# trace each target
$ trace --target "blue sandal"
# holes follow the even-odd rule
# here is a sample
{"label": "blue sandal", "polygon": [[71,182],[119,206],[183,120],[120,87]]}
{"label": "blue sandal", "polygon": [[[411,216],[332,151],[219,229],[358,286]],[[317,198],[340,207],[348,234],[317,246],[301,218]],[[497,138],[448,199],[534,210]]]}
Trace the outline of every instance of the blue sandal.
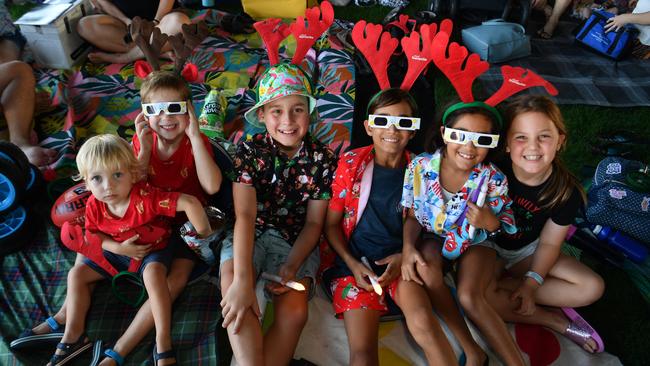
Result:
{"label": "blue sandal", "polygon": [[52,356],[48,365],[51,366],[58,366],[63,365],[67,363],[75,358],[85,351],[91,348],[93,344],[88,338],[84,332],[76,342],[70,343],[65,343],[61,342],[56,346],[57,350],[63,351],[62,355],[56,353]]}
{"label": "blue sandal", "polygon": [[52,317],[47,317],[46,322],[50,329],[50,332],[42,334],[35,334],[31,328],[24,330],[18,337],[10,343],[10,349],[15,350],[30,347],[42,346],[51,344],[58,343],[63,336],[64,325],[60,324]]}

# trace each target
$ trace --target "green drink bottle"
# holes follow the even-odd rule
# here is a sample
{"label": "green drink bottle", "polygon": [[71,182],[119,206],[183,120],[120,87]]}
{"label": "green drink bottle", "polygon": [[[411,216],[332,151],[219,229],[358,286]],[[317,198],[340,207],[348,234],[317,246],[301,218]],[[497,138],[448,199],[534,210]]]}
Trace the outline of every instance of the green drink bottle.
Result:
{"label": "green drink bottle", "polygon": [[201,113],[198,120],[200,130],[207,136],[211,138],[216,137],[225,139],[224,128],[223,130],[227,105],[227,101],[221,90],[212,89],[206,97],[204,103]]}

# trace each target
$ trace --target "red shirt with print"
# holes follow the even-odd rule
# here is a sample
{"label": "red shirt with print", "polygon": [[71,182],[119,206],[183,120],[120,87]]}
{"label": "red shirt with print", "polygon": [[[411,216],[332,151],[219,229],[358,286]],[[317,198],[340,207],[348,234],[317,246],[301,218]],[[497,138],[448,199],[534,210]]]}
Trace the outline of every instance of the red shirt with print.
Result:
{"label": "red shirt with print", "polygon": [[171,232],[170,228],[171,220],[176,214],[176,208],[180,193],[176,192],[165,192],[144,182],[138,182],[131,188],[129,205],[123,217],[118,217],[112,214],[105,203],[98,200],[91,195],[86,204],[86,213],[85,224],[86,230],[95,233],[102,233],[107,235],[117,242],[121,242],[138,234],[139,238],[135,244],[152,244],[152,251],[163,249],[166,245]]}

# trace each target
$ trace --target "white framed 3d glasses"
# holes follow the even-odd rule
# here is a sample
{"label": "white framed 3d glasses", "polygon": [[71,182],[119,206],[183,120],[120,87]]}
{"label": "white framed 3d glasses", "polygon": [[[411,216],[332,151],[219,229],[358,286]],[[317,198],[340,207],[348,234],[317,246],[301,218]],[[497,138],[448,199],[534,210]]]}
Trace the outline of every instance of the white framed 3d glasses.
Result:
{"label": "white framed 3d glasses", "polygon": [[473,132],[445,127],[443,135],[443,140],[448,143],[452,143],[464,145],[471,141],[475,147],[484,148],[493,148],[497,146],[499,141],[499,134],[489,134]]}
{"label": "white framed 3d glasses", "polygon": [[376,128],[380,128],[387,129],[394,125],[398,130],[403,130],[414,131],[420,129],[420,118],[412,117],[377,115],[371,114],[368,118],[368,123],[369,127]]}
{"label": "white framed 3d glasses", "polygon": [[183,114],[187,113],[187,101],[180,101],[178,102],[170,102],[148,103],[142,104],[142,109],[145,116],[156,116],[163,112],[169,115]]}

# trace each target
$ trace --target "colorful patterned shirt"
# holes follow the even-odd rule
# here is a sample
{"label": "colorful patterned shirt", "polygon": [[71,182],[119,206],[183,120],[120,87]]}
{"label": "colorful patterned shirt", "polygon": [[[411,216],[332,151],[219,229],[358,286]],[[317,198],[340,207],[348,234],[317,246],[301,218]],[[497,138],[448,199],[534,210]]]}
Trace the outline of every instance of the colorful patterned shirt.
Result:
{"label": "colorful patterned shirt", "polygon": [[86,204],[86,213],[85,224],[86,230],[95,233],[100,232],[112,237],[116,242],[121,242],[137,234],[141,235],[135,244],[153,244],[152,250],[158,250],[165,247],[170,233],[170,221],[167,217],[173,218],[176,214],[176,206],[180,193],[174,192],[166,192],[143,182],[138,182],[131,188],[129,205],[123,217],[116,217],[109,211],[105,203],[98,200],[91,195]]}
{"label": "colorful patterned shirt", "polygon": [[336,162],[333,152],[308,134],[303,140],[303,145],[294,157],[289,157],[278,148],[268,133],[254,135],[252,139],[239,144],[232,164],[235,175],[235,183],[250,185],[256,190],[257,202],[257,210],[256,227],[263,230],[270,228],[278,230],[291,245],[296,240],[306,221],[307,206],[308,200],[329,200],[331,196],[331,181]]}
{"label": "colorful patterned shirt", "polygon": [[[371,188],[374,157],[375,155],[373,145],[350,150],[340,157],[332,185],[332,197],[329,203],[329,210],[338,211],[343,211],[342,227],[346,240],[350,238],[362,214],[367,203]],[[321,253],[321,268],[325,269],[333,264],[335,254],[327,243],[323,243],[320,247]],[[408,164],[414,156],[411,152],[403,152]]]}
{"label": "colorful patterned shirt", "polygon": [[487,193],[486,202],[500,221],[502,229],[508,233],[516,233],[510,199],[507,195],[508,188],[506,176],[493,165],[481,163],[475,166],[468,179],[463,186],[448,202],[444,202],[439,176],[442,157],[440,149],[433,154],[425,153],[419,155],[410,163],[405,175],[402,202],[403,206],[414,210],[415,216],[424,229],[445,238],[442,254],[449,259],[455,259],[471,244],[484,241],[487,237],[485,230],[476,230],[473,240],[469,239],[468,233],[470,225],[464,218],[468,200],[473,191],[481,189],[482,182],[487,184]]}

